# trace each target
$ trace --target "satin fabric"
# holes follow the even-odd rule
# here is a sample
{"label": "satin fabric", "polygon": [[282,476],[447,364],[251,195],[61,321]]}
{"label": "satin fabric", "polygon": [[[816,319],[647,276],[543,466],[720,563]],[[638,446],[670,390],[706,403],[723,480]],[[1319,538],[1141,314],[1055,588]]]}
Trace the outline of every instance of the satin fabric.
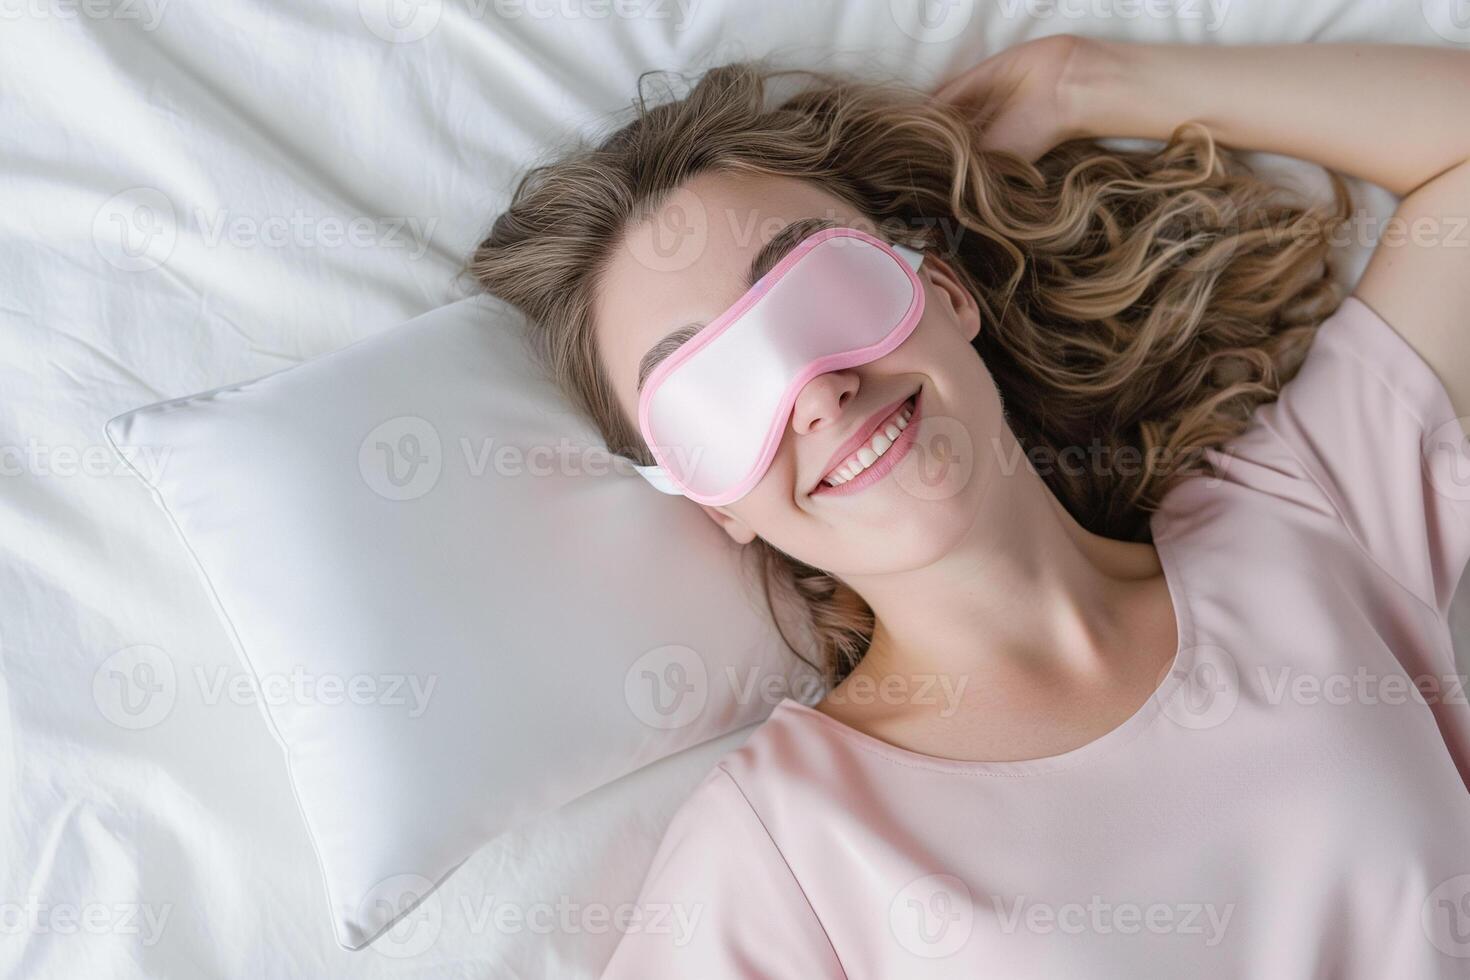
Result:
{"label": "satin fabric", "polygon": [[912,332],[924,310],[924,291],[915,271],[922,255],[909,248],[896,247],[860,230],[840,227],[821,230],[800,243],[737,302],[666,358],[649,376],[638,401],[640,430],[667,479],[688,498],[707,505],[725,505],[741,498],[759,482],[777,452],[796,397],[808,381],[821,374],[869,363],[895,350]]}
{"label": "satin fabric", "polygon": [[722,759],[676,815],[651,867],[639,904],[681,910],[683,928],[628,930],[603,977],[634,978],[1243,977],[1432,978],[1470,975],[1470,722],[1447,627],[1448,604],[1470,552],[1470,460],[1444,386],[1408,344],[1362,302],[1350,298],[1321,329],[1298,376],[1215,459],[1222,476],[1189,480],[1171,492],[1151,522],[1179,623],[1180,650],[1161,687],[1125,723],[1093,742],[1053,757],[1010,763],[949,761],[891,746],[788,698],[743,746]]}
{"label": "satin fabric", "polygon": [[[520,330],[484,298],[459,301],[314,361],[247,383],[134,410],[108,424],[112,444],[131,459],[160,446],[166,466],[138,469],[185,544],[175,559],[194,563],[241,663],[267,694],[254,700],[284,752],[292,791],[319,864],[325,908],[340,946],[355,950],[386,934],[386,947],[412,950],[417,905],[489,839],[644,766],[765,718],[769,708],[710,680],[732,670],[785,679],[793,664],[767,610],[745,594],[738,551],[697,509],[674,504],[608,466],[599,443],[537,372]],[[140,677],[188,673],[155,654]]]}

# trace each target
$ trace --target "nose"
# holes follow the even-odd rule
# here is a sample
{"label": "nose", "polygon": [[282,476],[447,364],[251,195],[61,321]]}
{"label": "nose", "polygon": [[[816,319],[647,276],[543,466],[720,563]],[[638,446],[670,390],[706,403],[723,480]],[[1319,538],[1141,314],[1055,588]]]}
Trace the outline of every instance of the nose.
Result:
{"label": "nose", "polygon": [[851,371],[835,371],[819,375],[807,383],[798,394],[793,406],[792,423],[793,430],[799,434],[805,434],[825,427],[836,421],[858,391],[860,384],[858,375]]}

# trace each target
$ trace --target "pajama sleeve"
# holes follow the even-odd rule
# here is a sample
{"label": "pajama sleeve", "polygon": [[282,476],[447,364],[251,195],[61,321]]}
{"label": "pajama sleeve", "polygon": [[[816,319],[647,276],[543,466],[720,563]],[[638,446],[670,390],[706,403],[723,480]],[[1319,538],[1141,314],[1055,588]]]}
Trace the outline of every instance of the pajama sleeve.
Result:
{"label": "pajama sleeve", "polygon": [[1277,400],[1258,408],[1254,420],[1276,434],[1323,494],[1364,553],[1398,583],[1445,617],[1470,553],[1470,451],[1444,384],[1408,342],[1361,300],[1351,296],[1320,326],[1298,374],[1284,385]]}
{"label": "pajama sleeve", "polygon": [[845,977],[829,938],[784,858],[731,775],[718,765],[677,810],[658,848],[637,903],[637,909],[603,975],[603,980],[756,980],[825,980]]}

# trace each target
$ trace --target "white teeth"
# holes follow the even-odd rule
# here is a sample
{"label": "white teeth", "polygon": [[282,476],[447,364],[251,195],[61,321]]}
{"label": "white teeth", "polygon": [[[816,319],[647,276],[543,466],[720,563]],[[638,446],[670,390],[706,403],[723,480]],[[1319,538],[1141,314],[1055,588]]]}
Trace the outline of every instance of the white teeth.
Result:
{"label": "white teeth", "polygon": [[909,423],[912,412],[908,406],[904,406],[890,423],[876,433],[867,445],[859,448],[851,458],[832,472],[824,481],[829,486],[838,486],[852,479],[871,465],[887,451]]}

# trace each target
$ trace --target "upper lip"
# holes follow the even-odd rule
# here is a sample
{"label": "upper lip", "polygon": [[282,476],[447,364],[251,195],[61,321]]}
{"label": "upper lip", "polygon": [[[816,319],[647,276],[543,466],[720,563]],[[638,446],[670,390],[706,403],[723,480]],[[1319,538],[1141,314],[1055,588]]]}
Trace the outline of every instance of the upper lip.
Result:
{"label": "upper lip", "polygon": [[853,432],[838,448],[821,471],[816,485],[812,489],[820,487],[823,481],[842,461],[860,447],[867,444],[884,420],[912,397],[914,393],[909,393],[876,412],[856,428]]}

